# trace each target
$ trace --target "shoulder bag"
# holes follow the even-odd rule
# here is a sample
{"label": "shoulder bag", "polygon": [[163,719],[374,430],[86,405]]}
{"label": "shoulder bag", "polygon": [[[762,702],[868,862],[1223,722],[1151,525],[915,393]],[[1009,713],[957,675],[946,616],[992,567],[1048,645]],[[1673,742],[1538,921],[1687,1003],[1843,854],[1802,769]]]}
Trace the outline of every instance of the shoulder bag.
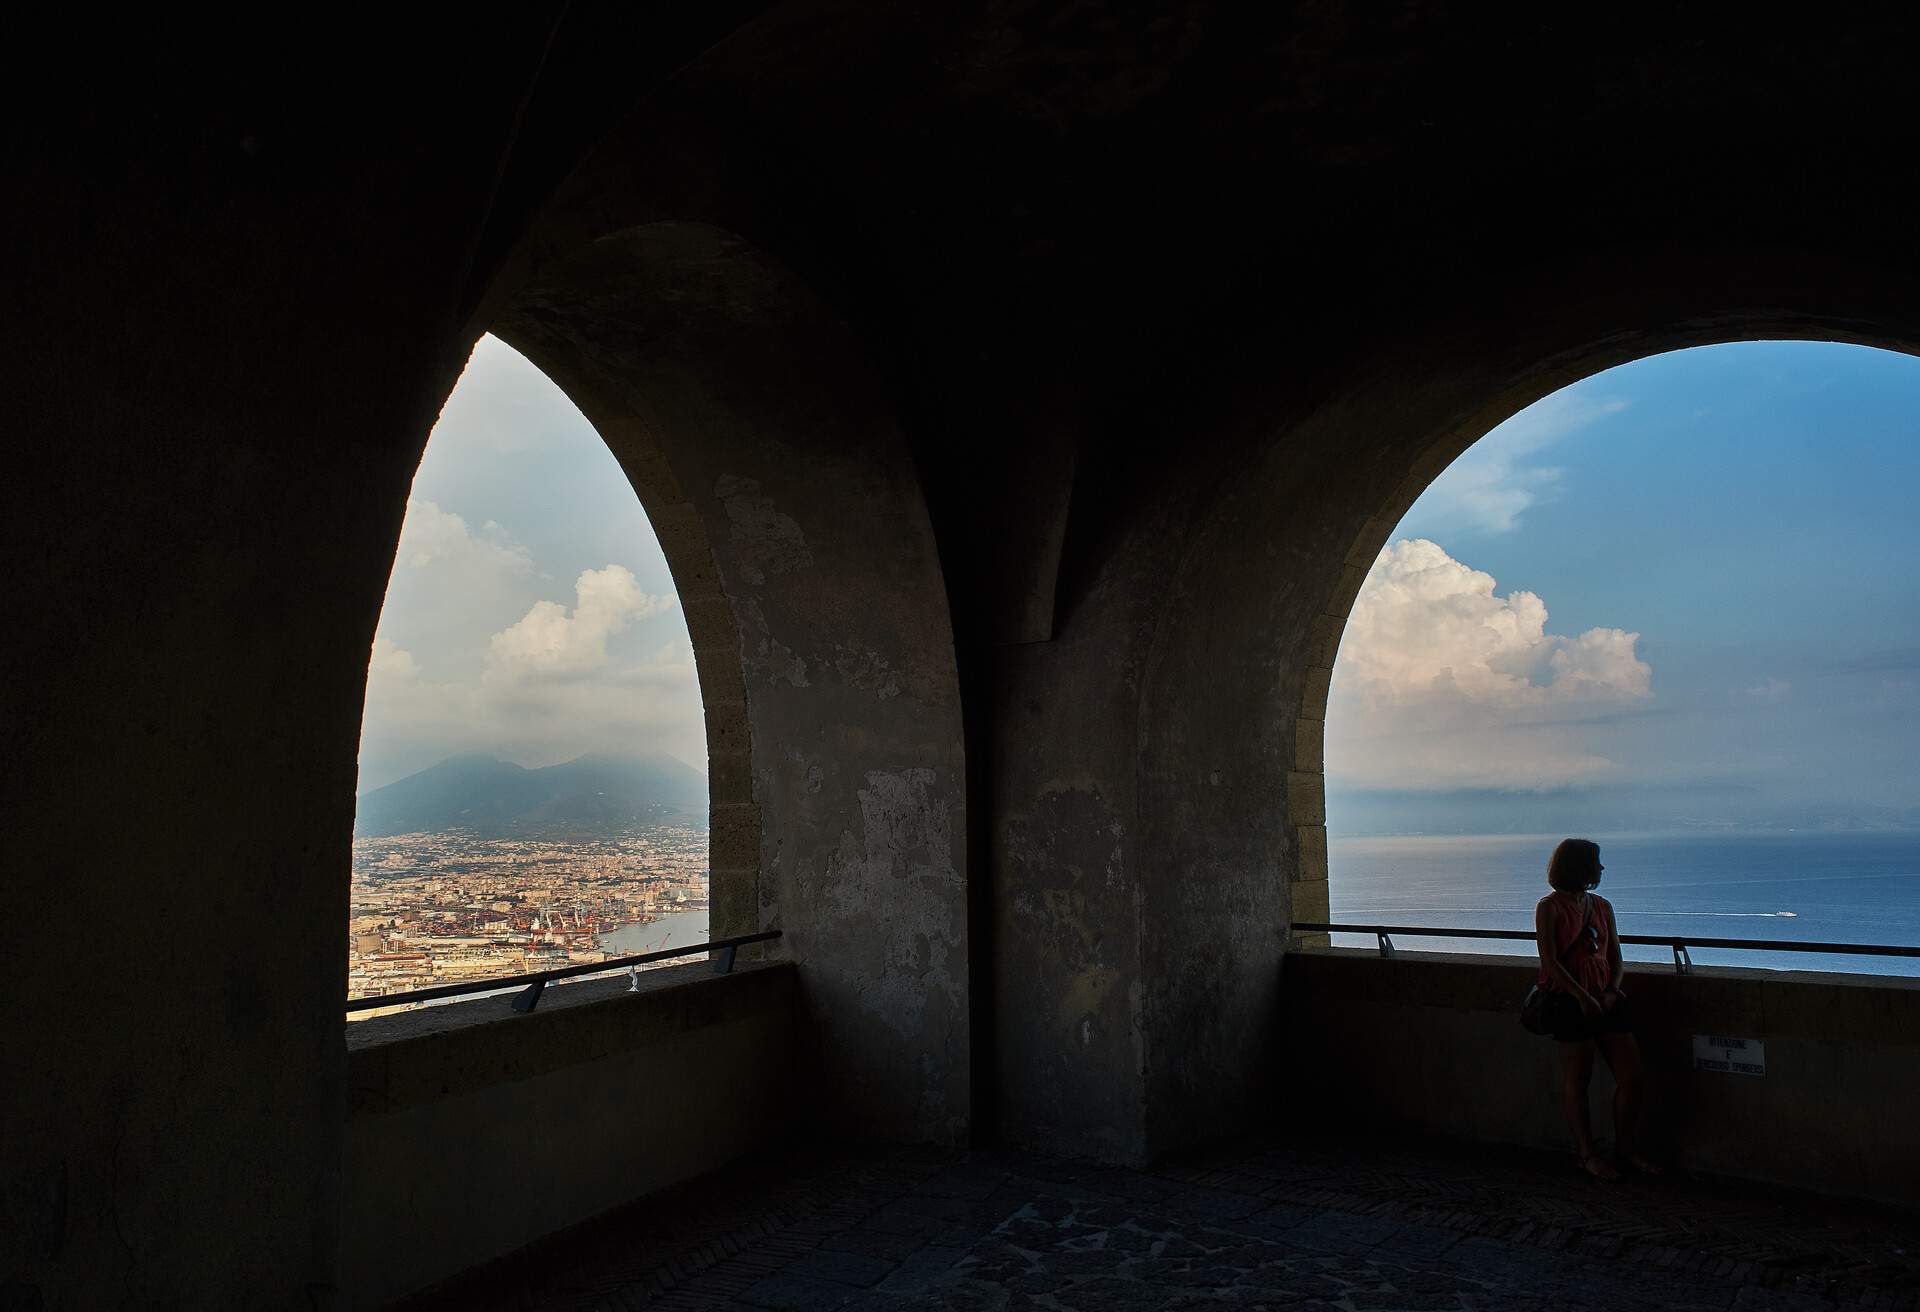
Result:
{"label": "shoulder bag", "polygon": [[[1550,1036],[1553,1028],[1549,1012],[1550,1000],[1554,993],[1536,982],[1529,990],[1522,1003],[1519,1018],[1521,1026],[1529,1032],[1537,1035]],[[1569,958],[1583,943],[1591,941],[1588,931],[1593,916],[1593,902],[1590,896],[1586,898],[1581,928],[1572,941],[1559,955],[1560,965],[1566,966]]]}

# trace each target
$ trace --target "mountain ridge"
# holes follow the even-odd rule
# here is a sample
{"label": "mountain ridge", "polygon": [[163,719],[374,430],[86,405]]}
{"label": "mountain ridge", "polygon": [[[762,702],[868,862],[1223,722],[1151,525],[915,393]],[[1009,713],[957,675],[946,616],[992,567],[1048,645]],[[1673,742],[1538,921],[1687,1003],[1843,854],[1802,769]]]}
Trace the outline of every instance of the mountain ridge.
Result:
{"label": "mountain ridge", "polygon": [[510,837],[550,831],[603,834],[663,823],[705,823],[707,780],[698,771],[664,752],[589,753],[563,763],[531,769],[481,752],[457,754],[385,786],[367,791],[357,799],[355,837],[383,837],[416,832],[471,831],[483,837]]}

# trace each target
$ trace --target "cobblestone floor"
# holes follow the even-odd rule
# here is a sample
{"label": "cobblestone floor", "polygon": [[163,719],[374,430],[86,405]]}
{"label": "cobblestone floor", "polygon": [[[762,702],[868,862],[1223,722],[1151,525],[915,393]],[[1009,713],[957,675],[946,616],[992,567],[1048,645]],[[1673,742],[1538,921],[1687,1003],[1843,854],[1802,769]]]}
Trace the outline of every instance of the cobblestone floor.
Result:
{"label": "cobblestone floor", "polygon": [[1431,1142],[1398,1142],[1382,1146],[1245,1144],[1142,1174],[1023,1153],[838,1148],[790,1152],[633,1205],[409,1305],[418,1310],[648,1309],[885,1310],[1297,1309],[1422,1310],[1747,1309],[1788,1312],[1837,1307],[1920,1308],[1920,1214],[1677,1175],[1602,1185],[1578,1173],[1569,1157]]}

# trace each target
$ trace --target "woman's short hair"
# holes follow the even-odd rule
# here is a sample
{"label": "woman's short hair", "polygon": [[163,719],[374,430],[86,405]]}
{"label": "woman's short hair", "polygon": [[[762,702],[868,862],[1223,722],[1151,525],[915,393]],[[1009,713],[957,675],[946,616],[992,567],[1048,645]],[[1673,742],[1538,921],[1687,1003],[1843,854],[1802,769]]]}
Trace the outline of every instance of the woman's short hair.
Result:
{"label": "woman's short hair", "polygon": [[1557,845],[1550,860],[1547,876],[1549,884],[1559,891],[1580,892],[1598,885],[1601,870],[1598,845],[1590,840],[1579,838],[1566,838]]}

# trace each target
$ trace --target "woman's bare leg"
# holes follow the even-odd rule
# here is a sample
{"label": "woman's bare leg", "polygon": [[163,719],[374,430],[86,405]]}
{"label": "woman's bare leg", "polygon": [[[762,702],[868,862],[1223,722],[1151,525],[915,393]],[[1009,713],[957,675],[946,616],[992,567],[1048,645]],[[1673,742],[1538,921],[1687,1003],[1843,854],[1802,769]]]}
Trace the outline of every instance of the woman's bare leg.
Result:
{"label": "woman's bare leg", "polygon": [[1609,1034],[1598,1037],[1602,1053],[1613,1074],[1616,1086],[1613,1101],[1617,1156],[1624,1162],[1644,1171],[1658,1172],[1659,1168],[1640,1152],[1645,1106],[1643,1064],[1632,1034]]}
{"label": "woman's bare leg", "polygon": [[1595,1049],[1589,1041],[1556,1042],[1561,1061],[1563,1110],[1583,1167],[1601,1179],[1617,1179],[1617,1172],[1596,1154],[1590,1126],[1589,1091]]}

